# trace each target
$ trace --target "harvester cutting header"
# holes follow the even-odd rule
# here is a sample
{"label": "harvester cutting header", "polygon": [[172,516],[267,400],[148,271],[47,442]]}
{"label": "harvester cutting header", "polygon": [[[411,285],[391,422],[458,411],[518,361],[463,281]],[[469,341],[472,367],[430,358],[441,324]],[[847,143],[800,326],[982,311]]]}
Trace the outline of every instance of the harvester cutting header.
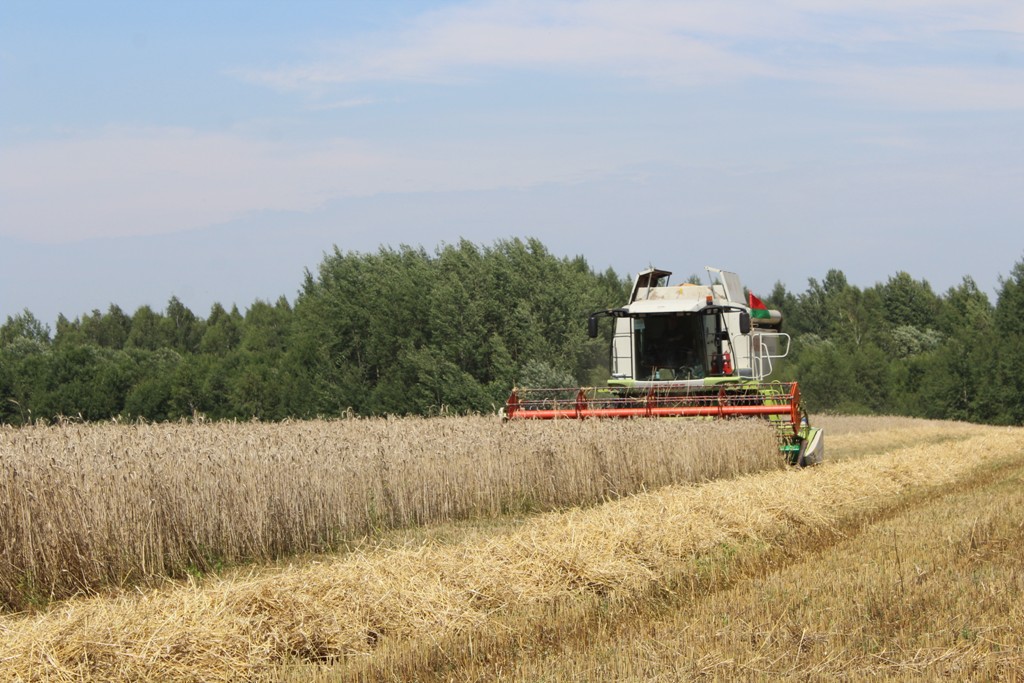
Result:
{"label": "harvester cutting header", "polygon": [[638,273],[627,305],[593,313],[588,320],[588,336],[597,337],[601,317],[612,317],[614,327],[611,345],[611,375],[606,388],[515,388],[502,411],[505,419],[554,419],[670,417],[715,418],[754,416],[768,419],[776,427],[782,450],[794,464],[807,465],[821,461],[824,451],[822,432],[809,425],[796,382],[767,382],[775,361],[788,355],[791,337],[781,331],[782,314],[768,309],[752,293],[744,299],[744,290],[737,274],[707,266],[712,285],[689,284],[669,285],[670,272],[652,268]]}

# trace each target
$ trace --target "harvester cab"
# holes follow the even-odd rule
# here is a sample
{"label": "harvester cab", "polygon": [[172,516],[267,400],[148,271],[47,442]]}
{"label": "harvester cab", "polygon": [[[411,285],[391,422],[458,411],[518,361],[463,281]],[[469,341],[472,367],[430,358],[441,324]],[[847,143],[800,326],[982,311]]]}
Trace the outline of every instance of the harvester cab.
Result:
{"label": "harvester cab", "polygon": [[788,355],[791,338],[781,331],[782,313],[767,308],[751,294],[744,299],[743,287],[737,274],[708,266],[710,285],[668,283],[672,272],[651,268],[638,274],[626,306],[592,313],[588,322],[588,335],[598,337],[601,317],[613,318],[610,365],[611,376],[605,388],[514,388],[502,414],[507,419],[670,417],[718,418],[749,416],[765,417],[773,424],[780,439],[780,449],[793,464],[807,465],[820,462],[824,454],[822,431],[809,425],[796,382],[768,382],[775,361]]}
{"label": "harvester cab", "polygon": [[743,302],[743,288],[735,273],[708,268],[715,282],[708,286],[689,283],[668,285],[669,271],[648,269],[637,276],[628,305],[620,308],[596,312],[590,316],[588,331],[593,338],[598,335],[598,319],[606,315],[614,318],[610,385],[627,389],[705,386],[708,380],[735,382],[745,379],[762,380],[772,373],[772,361],[788,354],[790,337],[780,331],[782,316],[778,311],[763,309],[752,315],[749,305]]}

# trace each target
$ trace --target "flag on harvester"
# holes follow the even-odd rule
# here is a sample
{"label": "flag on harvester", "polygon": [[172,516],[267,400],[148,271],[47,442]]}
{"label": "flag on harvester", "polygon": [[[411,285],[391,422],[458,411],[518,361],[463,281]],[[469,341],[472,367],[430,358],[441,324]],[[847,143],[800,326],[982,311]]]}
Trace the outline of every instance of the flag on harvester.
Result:
{"label": "flag on harvester", "polygon": [[758,298],[751,293],[748,293],[749,301],[749,306],[751,310],[751,317],[757,319],[766,319],[770,318],[770,314],[765,304]]}

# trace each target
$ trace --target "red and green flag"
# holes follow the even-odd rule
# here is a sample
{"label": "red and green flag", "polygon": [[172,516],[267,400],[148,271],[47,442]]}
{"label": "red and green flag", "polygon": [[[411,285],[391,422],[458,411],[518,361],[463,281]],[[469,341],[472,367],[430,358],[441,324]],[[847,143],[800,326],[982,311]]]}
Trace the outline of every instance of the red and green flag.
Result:
{"label": "red and green flag", "polygon": [[751,317],[757,319],[769,319],[770,315],[769,311],[765,304],[758,298],[751,293],[748,293],[749,301],[749,306],[751,310]]}

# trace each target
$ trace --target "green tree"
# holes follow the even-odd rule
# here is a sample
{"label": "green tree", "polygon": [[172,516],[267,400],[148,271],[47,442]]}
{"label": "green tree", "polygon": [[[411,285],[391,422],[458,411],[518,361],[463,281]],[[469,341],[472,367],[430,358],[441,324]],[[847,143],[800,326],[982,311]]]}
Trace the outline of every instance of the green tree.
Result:
{"label": "green tree", "polygon": [[35,402],[39,393],[41,383],[52,349],[48,344],[30,335],[13,337],[7,342],[0,346],[0,422],[14,424],[27,424],[41,415],[35,411]]}
{"label": "green tree", "polygon": [[45,356],[45,363],[40,367],[31,402],[33,412],[37,417],[52,418],[60,416],[80,416],[88,421],[108,418],[120,411],[120,395],[112,384],[113,380],[108,370],[112,362],[111,351],[100,349],[92,345],[83,344],[74,346],[67,345],[56,348]]}
{"label": "green tree", "polygon": [[170,340],[165,334],[165,328],[162,316],[152,310],[151,306],[143,305],[136,310],[132,317],[131,327],[125,343],[125,348],[133,348],[153,351],[170,346]]}
{"label": "green tree", "polygon": [[982,343],[992,343],[992,354],[987,366],[990,370],[990,383],[984,390],[983,402],[985,411],[996,423],[1019,425],[1024,423],[1024,259],[1015,264],[1009,277],[1000,279],[998,298],[993,315],[994,333]]}
{"label": "green tree", "polygon": [[160,321],[161,332],[160,336],[166,345],[181,353],[194,353],[198,351],[204,334],[204,323],[195,316],[193,312],[176,297],[172,297],[169,301],[165,313]]}
{"label": "green tree", "polygon": [[210,314],[206,321],[204,332],[199,344],[199,351],[203,353],[222,356],[237,348],[241,342],[242,330],[244,320],[237,307],[233,306],[230,312],[226,311],[221,304],[215,303],[211,308]]}
{"label": "green tree", "polygon": [[850,287],[844,274],[839,270],[830,268],[821,284],[814,278],[808,279],[808,288],[799,298],[798,305],[791,311],[782,308],[783,314],[789,322],[789,328],[796,334],[809,333],[823,339],[830,339],[840,329],[842,322],[840,314],[839,300],[841,296],[845,295]]}
{"label": "green tree", "polygon": [[327,256],[315,275],[309,272],[296,304],[291,359],[309,378],[311,404],[322,410],[350,407],[361,413],[428,412],[444,408],[458,411],[488,409],[504,399],[521,369],[528,363],[541,362],[575,376],[577,382],[594,376],[595,364],[607,366],[607,346],[586,337],[586,319],[589,312],[623,304],[625,284],[611,271],[595,275],[582,258],[562,259],[552,256],[537,240],[512,240],[481,248],[466,241],[444,246],[431,255],[418,248],[382,249],[374,255],[336,252]]}
{"label": "green tree", "polygon": [[152,352],[141,349],[130,349],[127,353],[133,364],[136,380],[126,395],[124,403],[124,414],[129,417],[141,417],[155,421],[162,421],[172,419],[176,416],[172,402],[174,376],[182,360],[182,356],[174,350],[165,347]]}
{"label": "green tree", "polygon": [[933,329],[937,326],[937,321],[940,305],[939,298],[935,295],[927,281],[923,280],[919,281],[913,279],[908,273],[901,271],[889,279],[882,289],[882,301],[886,319],[892,327],[911,326],[920,330]]}
{"label": "green tree", "polygon": [[38,320],[27,308],[21,313],[6,317],[6,321],[0,328],[0,347],[6,346],[21,338],[45,344],[50,344],[50,328]]}
{"label": "green tree", "polygon": [[[94,310],[90,315],[84,316],[78,320],[65,331],[69,338],[67,343],[87,343],[110,349],[123,349],[131,329],[131,317],[127,315],[117,306],[112,304],[105,315],[98,310]],[[74,329],[78,334],[71,333]]]}

